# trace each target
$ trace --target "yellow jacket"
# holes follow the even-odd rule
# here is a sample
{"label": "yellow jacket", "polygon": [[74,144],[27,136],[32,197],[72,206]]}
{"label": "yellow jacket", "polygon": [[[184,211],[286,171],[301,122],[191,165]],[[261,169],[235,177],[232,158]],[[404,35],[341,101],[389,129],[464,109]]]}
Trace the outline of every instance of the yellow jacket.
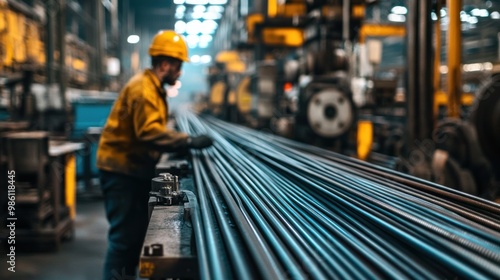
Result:
{"label": "yellow jacket", "polygon": [[150,70],[145,70],[144,72],[136,75],[129,81],[119,95],[113,106],[101,136],[97,153],[97,167],[102,170],[126,174],[138,177],[152,178],[154,174],[154,169],[162,152],[169,152],[186,148],[188,135],[167,129],[168,113],[168,106],[166,100],[166,94],[157,76]]}

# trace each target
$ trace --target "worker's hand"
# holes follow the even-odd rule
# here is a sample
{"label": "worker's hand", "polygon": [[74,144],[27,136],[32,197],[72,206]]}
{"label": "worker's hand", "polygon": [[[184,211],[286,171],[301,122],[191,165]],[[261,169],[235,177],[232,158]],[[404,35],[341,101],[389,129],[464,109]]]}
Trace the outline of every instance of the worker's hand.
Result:
{"label": "worker's hand", "polygon": [[197,136],[189,137],[187,143],[189,148],[198,149],[202,149],[211,146],[213,143],[213,141],[209,136],[205,135],[199,135],[201,136]]}

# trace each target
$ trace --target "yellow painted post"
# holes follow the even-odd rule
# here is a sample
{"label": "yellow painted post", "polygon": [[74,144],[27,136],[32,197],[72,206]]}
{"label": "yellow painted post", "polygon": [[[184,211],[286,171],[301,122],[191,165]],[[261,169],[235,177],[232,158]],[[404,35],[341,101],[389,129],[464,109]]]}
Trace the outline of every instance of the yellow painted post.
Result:
{"label": "yellow painted post", "polygon": [[438,114],[439,106],[436,100],[437,96],[441,90],[441,86],[440,82],[441,76],[440,70],[441,62],[441,46],[442,42],[441,31],[441,18],[440,13],[441,9],[441,5],[440,1],[437,1],[436,6],[436,10],[437,20],[435,24],[436,43],[435,46],[434,69],[434,108],[434,118],[437,119]]}
{"label": "yellow painted post", "polygon": [[275,17],[277,15],[278,5],[278,1],[276,0],[268,0],[268,7],[267,16],[270,17]]}
{"label": "yellow painted post", "polygon": [[373,123],[368,120],[359,120],[357,126],[358,126],[357,131],[357,154],[358,158],[362,160],[366,160],[370,154],[373,142]]}
{"label": "yellow painted post", "polygon": [[461,55],[462,51],[461,42],[461,23],[460,14],[462,6],[462,0],[455,0],[451,1],[448,1],[449,25],[447,45],[448,59],[448,74],[447,78],[448,92],[448,115],[451,117],[459,117],[460,111],[461,81]]}
{"label": "yellow painted post", "polygon": [[65,202],[70,211],[70,217],[74,220],[76,216],[76,156],[72,153],[67,155],[66,154],[65,173]]}

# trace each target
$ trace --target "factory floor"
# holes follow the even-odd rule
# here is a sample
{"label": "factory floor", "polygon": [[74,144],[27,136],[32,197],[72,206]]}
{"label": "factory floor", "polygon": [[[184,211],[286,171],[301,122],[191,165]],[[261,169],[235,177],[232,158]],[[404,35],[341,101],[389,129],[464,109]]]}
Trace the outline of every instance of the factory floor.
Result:
{"label": "factory floor", "polygon": [[[77,215],[75,221],[75,235],[73,240],[62,242],[59,252],[39,252],[35,253],[21,252],[16,252],[16,262],[15,273],[8,271],[6,263],[2,261],[0,275],[0,279],[37,279],[44,280],[65,279],[74,280],[101,279],[102,268],[107,244],[106,237],[108,226],[104,211],[103,201],[99,194],[97,195],[90,195],[78,196],[77,203]],[[2,255],[4,260],[5,254],[2,250]]]}

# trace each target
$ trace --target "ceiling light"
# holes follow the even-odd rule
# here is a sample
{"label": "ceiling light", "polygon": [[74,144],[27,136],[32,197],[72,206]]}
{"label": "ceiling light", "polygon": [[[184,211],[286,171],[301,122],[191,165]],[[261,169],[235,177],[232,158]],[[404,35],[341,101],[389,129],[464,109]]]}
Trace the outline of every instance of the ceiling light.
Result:
{"label": "ceiling light", "polygon": [[131,44],[135,44],[139,42],[140,41],[140,37],[137,35],[130,35],[129,37],[128,35],[127,42]]}
{"label": "ceiling light", "polygon": [[184,33],[186,30],[186,23],[183,21],[177,21],[174,28],[177,33]]}
{"label": "ceiling light", "polygon": [[189,43],[198,43],[199,41],[199,37],[196,35],[190,35],[186,36],[186,41]]}
{"label": "ceiling light", "polygon": [[462,22],[468,22],[470,17],[468,14],[464,13],[462,15],[462,12],[460,17]]}
{"label": "ceiling light", "polygon": [[208,0],[208,3],[212,5],[223,5],[227,3],[227,0]]}
{"label": "ceiling light", "polygon": [[485,9],[481,9],[480,11],[480,15],[478,16],[483,17],[487,17],[489,16],[489,12]]}
{"label": "ceiling light", "polygon": [[185,0],[173,0],[173,3],[179,5],[181,5],[185,3]]}
{"label": "ceiling light", "polygon": [[203,16],[204,19],[214,20],[221,19],[222,15],[222,14],[214,12],[205,12]]}
{"label": "ceiling light", "polygon": [[404,15],[394,14],[392,14],[392,13],[388,15],[388,20],[394,22],[405,22],[406,18]]}
{"label": "ceiling light", "polygon": [[199,42],[198,47],[201,48],[207,48],[209,43],[207,42]]}
{"label": "ceiling light", "polygon": [[199,39],[197,35],[189,35],[186,37],[186,41],[187,43],[189,48],[196,48],[198,44]]}
{"label": "ceiling light", "polygon": [[193,13],[202,13],[206,11],[206,7],[203,5],[197,5],[193,7]]}
{"label": "ceiling light", "polygon": [[209,12],[218,13],[223,13],[224,9],[224,7],[222,6],[208,6],[207,10],[205,11]]}
{"label": "ceiling light", "polygon": [[490,15],[492,19],[500,19],[500,13],[497,11],[495,11],[490,14]]}
{"label": "ceiling light", "polygon": [[186,2],[186,4],[197,5],[206,5],[208,2],[208,0],[186,0],[185,4]]}
{"label": "ceiling light", "polygon": [[186,6],[182,5],[180,5],[176,7],[176,13],[184,13],[186,10]]}
{"label": "ceiling light", "polygon": [[191,56],[190,60],[192,63],[196,63],[200,62],[200,56],[198,55],[195,55]]}
{"label": "ceiling light", "polygon": [[203,27],[202,26],[201,22],[198,20],[191,20],[193,21],[189,21],[186,26],[186,32],[189,34],[198,34]]}
{"label": "ceiling light", "polygon": [[199,36],[199,41],[202,42],[207,42],[207,43],[212,41],[213,40],[213,36],[207,34],[203,34]]}
{"label": "ceiling light", "polygon": [[204,20],[202,24],[204,29],[207,30],[213,30],[217,29],[218,25],[216,21],[212,20]]}
{"label": "ceiling light", "polygon": [[403,15],[407,14],[407,8],[402,6],[396,6],[391,9],[391,11],[392,13],[397,14]]}
{"label": "ceiling light", "polygon": [[478,18],[473,16],[474,17],[469,17],[468,22],[471,24],[477,24],[478,22]]}
{"label": "ceiling light", "polygon": [[471,15],[478,17],[488,17],[489,15],[488,11],[485,9],[478,9],[477,8],[473,9],[470,13],[471,13]]}
{"label": "ceiling light", "polygon": [[442,18],[447,16],[447,13],[446,9],[442,8],[440,11],[440,15]]}
{"label": "ceiling light", "polygon": [[184,13],[175,13],[175,18],[178,19],[183,19],[184,17]]}
{"label": "ceiling light", "polygon": [[193,12],[191,15],[191,18],[194,19],[200,19],[204,17],[204,13]]}
{"label": "ceiling light", "polygon": [[212,59],[210,55],[203,55],[202,57],[201,55],[200,62],[203,63],[210,63]]}

